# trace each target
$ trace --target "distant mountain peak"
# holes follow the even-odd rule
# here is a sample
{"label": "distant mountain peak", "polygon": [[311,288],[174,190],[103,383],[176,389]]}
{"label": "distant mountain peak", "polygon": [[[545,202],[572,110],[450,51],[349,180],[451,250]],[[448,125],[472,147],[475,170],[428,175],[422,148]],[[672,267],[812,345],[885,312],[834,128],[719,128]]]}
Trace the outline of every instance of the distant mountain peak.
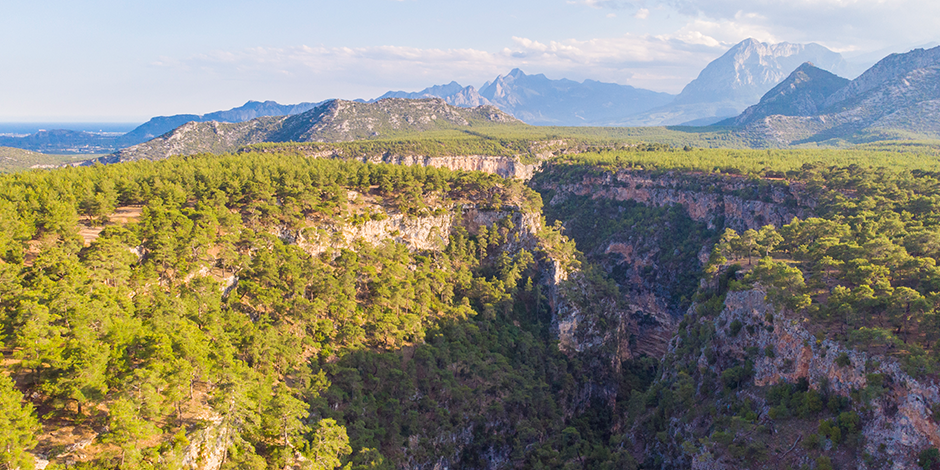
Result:
{"label": "distant mountain peak", "polygon": [[748,38],[731,47],[727,52],[707,65],[698,76],[685,87],[672,103],[639,116],[628,123],[635,125],[669,125],[713,118],[713,122],[740,114],[746,108],[759,102],[762,96],[782,81],[794,70],[806,62],[811,62],[825,69],[841,73],[849,67],[841,55],[818,44],[771,43],[761,42],[753,38]]}

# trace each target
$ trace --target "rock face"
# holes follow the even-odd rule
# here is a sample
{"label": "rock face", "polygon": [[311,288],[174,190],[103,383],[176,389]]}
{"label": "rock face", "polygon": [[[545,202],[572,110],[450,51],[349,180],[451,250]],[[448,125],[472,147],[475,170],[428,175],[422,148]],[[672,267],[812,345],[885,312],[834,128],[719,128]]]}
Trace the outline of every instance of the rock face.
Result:
{"label": "rock face", "polygon": [[190,445],[185,448],[180,462],[182,468],[197,470],[216,470],[220,469],[225,460],[226,454],[235,436],[230,424],[218,415],[206,418],[207,426],[189,436]]}
{"label": "rock face", "polygon": [[811,62],[824,69],[839,73],[848,72],[848,65],[841,55],[815,43],[805,44],[780,43],[776,44],[763,43],[753,39],[746,39],[712,62],[700,73],[698,77],[687,85],[671,104],[650,111],[624,123],[628,125],[673,125],[699,120],[711,119],[712,123],[738,114],[747,107],[758,102],[762,96],[782,81],[802,63]]}
{"label": "rock face", "polygon": [[364,160],[370,163],[387,163],[405,165],[418,165],[467,171],[480,171],[499,175],[505,178],[512,178],[526,180],[530,179],[541,168],[542,163],[525,164],[515,158],[477,155],[442,157],[434,157],[403,155],[400,156],[372,157]]}
{"label": "rock face", "polygon": [[[731,336],[726,328],[716,327],[717,334],[712,344],[717,354],[745,357],[748,347],[774,351],[774,357],[762,355],[754,360],[754,385],[767,386],[785,382],[792,383],[805,378],[812,389],[821,390],[824,386],[831,392],[848,397],[854,392],[865,389],[872,374],[878,374],[884,378],[885,390],[881,397],[870,402],[868,411],[863,413],[862,431],[865,453],[891,461],[890,467],[873,467],[860,457],[853,467],[858,469],[879,468],[904,469],[917,468],[917,455],[922,449],[940,446],[940,429],[931,416],[930,404],[940,402],[940,391],[935,384],[920,381],[903,372],[896,361],[887,357],[856,351],[829,340],[818,341],[803,325],[802,319],[777,311],[764,301],[764,291],[754,290],[728,293],[722,313],[714,320],[716,326],[740,321],[743,327],[738,335]],[[841,356],[849,358],[849,364],[841,367],[836,360]],[[714,462],[698,468],[725,468]]]}
{"label": "rock face", "polygon": [[535,244],[539,226],[539,214],[523,212],[507,206],[500,210],[482,210],[472,205],[454,208],[441,215],[422,217],[411,217],[401,214],[391,214],[380,220],[369,220],[359,224],[333,225],[297,230],[279,228],[275,234],[286,243],[296,244],[310,254],[318,255],[331,249],[352,248],[358,242],[380,244],[387,241],[405,244],[409,249],[417,251],[439,251],[445,248],[453,229],[458,226],[464,227],[472,234],[477,233],[480,227],[493,225],[503,220],[511,222],[513,229],[513,236],[506,251],[515,252],[522,248],[531,249]]}
{"label": "rock face", "polygon": [[[559,184],[539,178],[534,185],[545,197],[550,195],[549,206],[563,206],[572,198],[594,200],[596,204],[582,202],[575,214],[561,214],[557,217],[574,217],[564,221],[587,258],[603,267],[620,288],[621,302],[615,302],[602,296],[585,301],[586,294],[593,289],[582,273],[569,273],[557,263],[551,266],[548,275],[558,281],[567,280],[574,292],[558,291],[551,299],[555,314],[552,321],[561,349],[574,352],[599,351],[602,345],[616,369],[622,361],[642,355],[661,358],[684,310],[682,297],[690,297],[697,287],[697,274],[711,247],[702,232],[728,227],[738,230],[757,229],[769,224],[778,227],[809,215],[811,202],[796,186],[772,185],[755,192],[752,184],[741,178],[727,176],[664,174],[624,171],[598,176],[585,176],[580,182]],[[660,222],[646,221],[613,233],[606,238],[589,242],[593,237],[582,232],[604,231],[578,221],[578,217],[597,218],[629,216],[629,207],[619,208],[620,212],[600,213],[604,200],[634,202],[653,207],[682,207],[687,215],[666,213],[661,220],[664,226],[650,226]],[[689,218],[703,226],[680,225]],[[675,238],[675,231],[688,233],[690,238]]]}
{"label": "rock face", "polygon": [[[734,120],[744,127],[742,133],[779,145],[787,145],[806,142],[820,142],[832,139],[864,139],[866,134],[881,134],[894,131],[904,131],[928,137],[940,137],[940,46],[927,50],[919,49],[903,54],[892,54],[844,86],[825,94],[835,84],[831,79],[826,87],[809,86],[806,91],[813,90],[812,106],[798,106],[799,101],[806,101],[805,91],[786,98],[775,108],[764,112],[749,110]],[[775,100],[774,96],[766,96],[767,101]]]}

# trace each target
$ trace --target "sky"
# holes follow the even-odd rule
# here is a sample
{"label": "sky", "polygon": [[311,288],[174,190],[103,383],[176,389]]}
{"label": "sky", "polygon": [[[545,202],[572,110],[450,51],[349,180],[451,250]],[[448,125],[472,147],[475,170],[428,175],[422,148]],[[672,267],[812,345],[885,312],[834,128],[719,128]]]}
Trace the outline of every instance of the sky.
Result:
{"label": "sky", "polygon": [[478,87],[515,68],[554,79],[597,80],[676,94],[709,63],[740,41],[752,37],[765,42],[818,43],[851,58],[870,59],[940,40],[940,3],[933,0],[381,0],[214,1],[186,0],[92,0],[83,2],[52,0],[0,0],[0,122],[78,121],[141,122],[158,115],[199,114],[233,108],[251,100],[274,100],[285,105],[333,98],[372,99],[390,90],[414,91],[452,81]]}

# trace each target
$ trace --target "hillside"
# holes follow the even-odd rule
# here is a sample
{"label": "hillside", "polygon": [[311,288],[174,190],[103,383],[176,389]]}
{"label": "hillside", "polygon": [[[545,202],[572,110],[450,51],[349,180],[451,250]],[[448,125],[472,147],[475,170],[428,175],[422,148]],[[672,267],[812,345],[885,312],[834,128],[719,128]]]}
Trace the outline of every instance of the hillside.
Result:
{"label": "hillside", "polygon": [[521,123],[493,107],[485,106],[468,109],[453,107],[437,98],[417,100],[387,99],[373,103],[362,103],[338,100],[333,100],[298,115],[260,118],[240,123],[190,123],[151,141],[124,149],[98,161],[110,163],[145,159],[154,160],[176,155],[187,155],[205,152],[218,153],[233,152],[242,146],[264,142],[336,142],[380,138],[392,138],[424,132],[460,129],[473,129],[479,126],[513,126]]}
{"label": "hillside", "polygon": [[138,144],[160,136],[188,122],[205,122],[214,121],[224,123],[236,123],[248,121],[259,117],[276,116],[285,116],[303,113],[323,103],[301,103],[294,105],[282,105],[272,101],[249,101],[242,106],[223,111],[214,112],[201,115],[185,114],[155,117],[121,137],[120,142],[121,146],[129,146]]}
{"label": "hillside", "polygon": [[801,116],[809,116],[817,114],[826,107],[826,100],[835,93],[849,84],[849,80],[837,76],[829,72],[816,67],[810,63],[804,63],[792,73],[786,79],[763,96],[758,104],[749,107],[739,116],[722,124],[742,126],[762,119],[772,115]]}
{"label": "hillside", "polygon": [[4,147],[0,147],[0,173],[12,172],[30,168],[49,168],[86,159],[88,155],[64,155],[44,154],[16,148]]}
{"label": "hillside", "polygon": [[139,144],[160,136],[188,122],[204,122],[215,121],[225,123],[238,123],[261,117],[294,115],[308,110],[322,103],[301,103],[294,105],[281,105],[273,101],[249,101],[245,105],[227,110],[200,115],[192,114],[183,114],[168,116],[160,116],[152,118],[145,123],[122,135],[114,135],[63,129],[52,129],[38,132],[25,136],[14,137],[10,136],[0,136],[0,146],[7,146],[51,154],[101,154],[110,153],[120,149]]}
{"label": "hillside", "polygon": [[[884,59],[857,78],[834,91],[830,91],[834,86],[823,87],[814,91],[813,106],[819,108],[814,112],[802,113],[803,107],[794,101],[801,99],[799,94],[777,98],[778,112],[767,112],[740,116],[735,121],[745,127],[739,134],[775,145],[786,145],[848,141],[862,142],[899,134],[908,137],[934,138],[940,135],[938,107],[940,100],[940,82],[937,78],[940,71],[940,47],[927,50],[918,49],[905,54],[894,54]],[[830,90],[822,101],[818,98]]]}

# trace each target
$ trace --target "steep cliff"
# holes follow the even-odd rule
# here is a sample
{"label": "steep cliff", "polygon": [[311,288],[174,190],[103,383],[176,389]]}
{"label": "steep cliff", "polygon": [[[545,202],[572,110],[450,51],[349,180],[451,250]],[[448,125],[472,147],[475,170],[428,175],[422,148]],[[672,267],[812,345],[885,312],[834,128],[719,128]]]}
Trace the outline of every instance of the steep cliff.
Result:
{"label": "steep cliff", "polygon": [[570,196],[588,196],[594,200],[605,199],[619,201],[634,201],[655,207],[682,206],[693,220],[706,223],[709,228],[713,229],[719,226],[732,228],[736,230],[757,229],[765,225],[780,226],[790,222],[794,217],[802,219],[811,215],[815,202],[807,193],[799,182],[763,180],[749,180],[743,177],[675,172],[619,171],[586,174],[582,177],[552,181],[548,178],[543,178],[537,187],[546,190],[542,196],[549,195],[548,204],[552,206],[563,204]]}
{"label": "steep cliff", "polygon": [[[882,469],[916,469],[919,453],[940,443],[937,421],[931,417],[931,405],[940,401],[937,384],[912,378],[890,357],[850,349],[840,343],[820,338],[806,327],[805,318],[773,307],[766,301],[763,289],[728,292],[721,310],[716,316],[690,313],[664,359],[663,375],[653,386],[675,391],[678,401],[693,400],[698,404],[692,409],[672,408],[675,404],[660,404],[668,409],[665,440],[646,441],[645,452],[659,454],[664,465],[708,469],[757,468],[793,468],[831,461],[837,468]],[[651,422],[632,430],[639,436],[647,433],[641,429]],[[684,384],[696,384],[683,392]]]}

